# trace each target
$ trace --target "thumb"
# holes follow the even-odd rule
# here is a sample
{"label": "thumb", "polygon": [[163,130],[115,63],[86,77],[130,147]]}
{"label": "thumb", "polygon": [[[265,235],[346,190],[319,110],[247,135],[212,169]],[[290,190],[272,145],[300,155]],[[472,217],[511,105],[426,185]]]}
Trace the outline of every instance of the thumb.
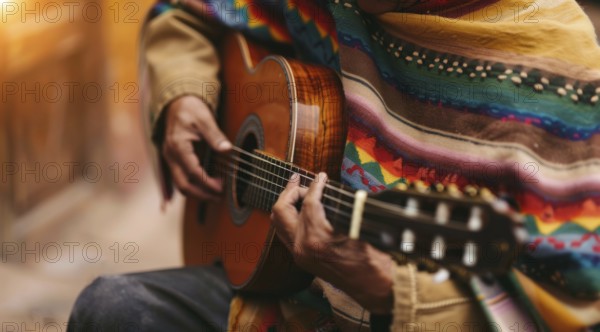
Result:
{"label": "thumb", "polygon": [[203,122],[201,136],[208,144],[213,150],[220,152],[226,152],[232,149],[232,145],[231,143],[224,134],[219,128],[214,118],[212,116],[207,118]]}

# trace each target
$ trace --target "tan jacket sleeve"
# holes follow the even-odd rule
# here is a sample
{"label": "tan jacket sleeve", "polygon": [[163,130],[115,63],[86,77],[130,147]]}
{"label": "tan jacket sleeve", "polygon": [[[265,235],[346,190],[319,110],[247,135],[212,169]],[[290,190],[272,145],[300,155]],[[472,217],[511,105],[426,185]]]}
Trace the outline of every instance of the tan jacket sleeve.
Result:
{"label": "tan jacket sleeve", "polygon": [[412,264],[396,266],[393,289],[394,295],[393,322],[390,331],[404,331],[455,330],[478,330],[487,325],[487,319],[480,305],[466,285],[452,279],[439,282],[435,280],[434,274],[420,271]]}
{"label": "tan jacket sleeve", "polygon": [[159,16],[148,23],[143,34],[141,51],[144,58],[149,77],[150,101],[150,110],[153,127],[165,107],[176,98],[185,95],[195,95],[205,101],[213,111],[217,108],[220,86],[218,78],[219,66],[219,58],[214,43],[222,36],[224,28],[215,23],[203,20],[180,9],[174,9]]}

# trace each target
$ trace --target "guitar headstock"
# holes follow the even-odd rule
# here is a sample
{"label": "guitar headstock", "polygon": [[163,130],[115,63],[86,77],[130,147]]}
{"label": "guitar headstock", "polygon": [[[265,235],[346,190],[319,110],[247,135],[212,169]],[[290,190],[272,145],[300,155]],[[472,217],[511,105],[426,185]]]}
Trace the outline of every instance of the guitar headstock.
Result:
{"label": "guitar headstock", "polygon": [[415,182],[410,185],[400,184],[394,189],[370,196],[364,207],[359,238],[367,241],[379,248],[390,253],[397,260],[418,262],[428,268],[444,267],[461,276],[486,273],[499,274],[505,272],[509,269],[527,236],[523,223],[523,217],[511,208],[509,204],[497,198],[487,189],[468,186],[461,191],[456,185],[444,186],[440,185],[428,186],[421,182]]}

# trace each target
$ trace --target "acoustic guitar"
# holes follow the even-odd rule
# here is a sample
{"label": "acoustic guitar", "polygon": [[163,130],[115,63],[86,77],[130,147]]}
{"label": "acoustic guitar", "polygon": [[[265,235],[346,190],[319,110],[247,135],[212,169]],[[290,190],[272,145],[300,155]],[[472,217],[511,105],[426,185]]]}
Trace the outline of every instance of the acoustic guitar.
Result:
{"label": "acoustic guitar", "polygon": [[497,199],[486,189],[461,192],[454,186],[427,186],[420,182],[398,185],[396,189],[373,195],[354,190],[335,181],[340,169],[345,139],[344,97],[339,76],[332,70],[273,55],[252,44],[239,34],[232,34],[223,43],[222,71],[223,95],[219,116],[221,129],[236,146],[229,155],[209,159],[208,166],[224,177],[225,197],[220,202],[205,204],[188,198],[185,209],[184,232],[184,258],[187,265],[220,263],[224,266],[232,286],[240,291],[274,295],[291,292],[307,286],[312,277],[295,266],[292,256],[278,238],[270,220],[270,210],[292,174],[298,175],[301,185],[308,186],[320,171],[330,175],[322,200],[327,217],[336,231],[348,233],[350,237],[368,242],[401,261],[412,260],[429,267],[442,266],[460,276],[485,273],[501,273],[509,269],[523,238],[523,221],[505,202]]}

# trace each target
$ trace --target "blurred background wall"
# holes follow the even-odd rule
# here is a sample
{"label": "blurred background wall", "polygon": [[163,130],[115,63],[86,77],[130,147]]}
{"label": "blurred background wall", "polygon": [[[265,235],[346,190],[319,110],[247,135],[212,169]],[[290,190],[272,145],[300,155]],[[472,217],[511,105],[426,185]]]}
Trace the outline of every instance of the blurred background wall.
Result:
{"label": "blurred background wall", "polygon": [[163,211],[157,184],[151,170],[140,108],[140,87],[138,83],[137,50],[140,29],[152,1],[102,0],[75,1],[24,0],[20,1],[0,1],[0,99],[0,326],[2,331],[48,330],[65,329],[68,314],[78,292],[98,275],[180,266],[179,240],[181,201],[179,197]]}

